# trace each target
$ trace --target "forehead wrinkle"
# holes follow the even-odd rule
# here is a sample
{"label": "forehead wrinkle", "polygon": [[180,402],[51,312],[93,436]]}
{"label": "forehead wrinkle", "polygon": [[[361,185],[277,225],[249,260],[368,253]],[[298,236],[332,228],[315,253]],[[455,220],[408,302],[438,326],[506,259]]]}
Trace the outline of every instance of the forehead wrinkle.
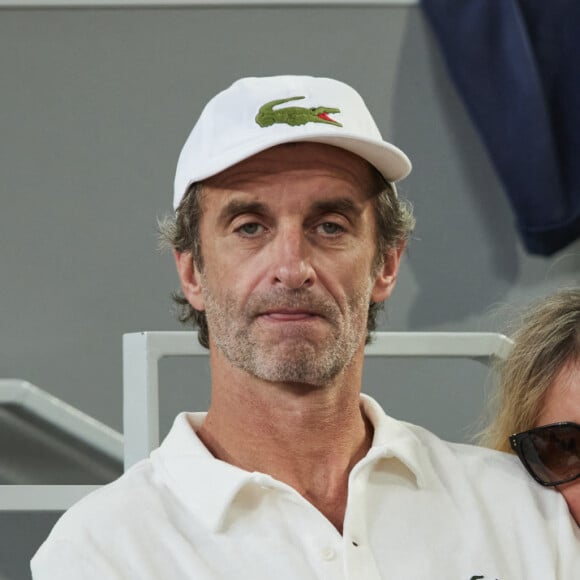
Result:
{"label": "forehead wrinkle", "polygon": [[234,189],[242,182],[259,184],[268,183],[274,173],[279,177],[284,175],[293,180],[296,173],[301,177],[306,173],[314,172],[320,177],[330,177],[336,179],[340,179],[361,185],[363,189],[367,188],[374,189],[373,185],[377,171],[369,162],[346,150],[328,145],[316,143],[287,143],[264,150],[205,180],[208,185],[229,189]]}

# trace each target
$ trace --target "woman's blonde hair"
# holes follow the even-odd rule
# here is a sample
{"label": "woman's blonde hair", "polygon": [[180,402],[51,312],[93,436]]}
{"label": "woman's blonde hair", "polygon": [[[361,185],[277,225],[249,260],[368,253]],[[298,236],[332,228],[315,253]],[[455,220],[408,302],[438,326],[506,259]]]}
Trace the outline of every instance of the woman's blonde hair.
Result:
{"label": "woman's blonde hair", "polygon": [[514,345],[506,360],[499,364],[499,383],[490,404],[493,419],[481,434],[479,440],[480,444],[503,451],[511,451],[508,439],[510,434],[523,431],[534,427],[542,409],[547,391],[559,374],[568,363],[580,361],[580,288],[562,290],[534,304],[525,314],[522,326],[512,335]]}

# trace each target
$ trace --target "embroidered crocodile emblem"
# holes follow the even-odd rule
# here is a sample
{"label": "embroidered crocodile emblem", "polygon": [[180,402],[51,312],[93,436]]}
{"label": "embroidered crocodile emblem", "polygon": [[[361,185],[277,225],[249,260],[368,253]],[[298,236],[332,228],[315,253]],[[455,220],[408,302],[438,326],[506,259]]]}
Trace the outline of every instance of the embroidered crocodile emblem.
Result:
{"label": "embroidered crocodile emblem", "polygon": [[328,107],[315,107],[309,108],[294,106],[287,107],[279,109],[274,109],[275,106],[289,102],[304,99],[304,96],[298,96],[289,98],[274,100],[269,102],[261,106],[255,118],[256,123],[262,127],[266,127],[276,124],[286,124],[292,126],[303,125],[309,123],[324,123],[342,127],[342,124],[330,117],[329,114],[336,113],[340,113],[340,109]]}

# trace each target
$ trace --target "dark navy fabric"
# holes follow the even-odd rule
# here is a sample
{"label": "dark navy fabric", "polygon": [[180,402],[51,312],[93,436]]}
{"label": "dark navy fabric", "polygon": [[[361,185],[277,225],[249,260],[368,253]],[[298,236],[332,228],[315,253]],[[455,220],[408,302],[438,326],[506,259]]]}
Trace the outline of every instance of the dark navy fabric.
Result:
{"label": "dark navy fabric", "polygon": [[450,74],[480,134],[509,197],[525,247],[532,254],[551,255],[580,237],[580,0],[421,0],[423,9],[439,43]]}

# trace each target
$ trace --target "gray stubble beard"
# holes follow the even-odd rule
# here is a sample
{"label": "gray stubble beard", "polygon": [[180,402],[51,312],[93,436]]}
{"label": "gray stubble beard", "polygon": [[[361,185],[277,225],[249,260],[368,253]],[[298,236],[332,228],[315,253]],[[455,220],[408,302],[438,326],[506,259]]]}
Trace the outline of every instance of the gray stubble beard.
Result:
{"label": "gray stubble beard", "polygon": [[[349,366],[365,338],[370,290],[368,286],[357,291],[347,305],[347,313],[343,316],[336,304],[314,297],[308,290],[286,291],[250,299],[240,324],[235,299],[230,295],[224,293],[224,303],[220,304],[208,289],[203,280],[203,294],[211,340],[231,364],[257,378],[272,382],[297,383],[320,388],[330,383]],[[311,308],[322,315],[325,321],[332,326],[333,331],[324,345],[316,344],[306,334],[274,344],[259,340],[253,331],[260,323],[255,313],[277,306]]]}

